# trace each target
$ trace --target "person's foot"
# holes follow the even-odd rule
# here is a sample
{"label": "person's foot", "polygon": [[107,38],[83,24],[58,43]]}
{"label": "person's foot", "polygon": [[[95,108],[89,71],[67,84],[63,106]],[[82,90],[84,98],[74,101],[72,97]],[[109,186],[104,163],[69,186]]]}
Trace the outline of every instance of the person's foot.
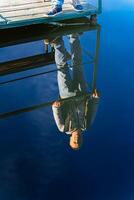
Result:
{"label": "person's foot", "polygon": [[73,3],[72,4],[74,8],[74,10],[78,11],[79,12],[83,11],[83,6],[81,4],[77,4]]}
{"label": "person's foot", "polygon": [[54,6],[56,7],[52,8],[52,10],[45,14],[43,15],[46,17],[53,17],[58,15],[62,13],[62,7],[60,6]]}

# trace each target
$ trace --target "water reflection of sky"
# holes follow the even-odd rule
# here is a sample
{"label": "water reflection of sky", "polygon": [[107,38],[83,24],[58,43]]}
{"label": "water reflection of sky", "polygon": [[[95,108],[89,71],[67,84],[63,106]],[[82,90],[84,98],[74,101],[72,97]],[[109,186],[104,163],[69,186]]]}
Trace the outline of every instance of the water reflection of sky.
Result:
{"label": "water reflection of sky", "polygon": [[106,10],[110,10],[108,11],[113,10],[121,10],[130,9],[128,10],[133,9],[134,9],[133,7],[134,5],[134,1],[133,0],[129,0],[125,1],[127,0],[118,1],[118,4],[116,0],[112,0],[114,1],[105,1],[104,3],[104,7],[102,7]]}
{"label": "water reflection of sky", "polygon": [[[134,68],[133,51],[134,41],[133,32],[134,34],[133,17],[133,3],[129,1],[112,1],[105,1],[104,10],[99,19],[102,26],[98,86],[101,90],[102,98],[97,117],[91,129],[85,133],[83,148],[78,152],[72,152],[68,147],[68,139],[66,135],[60,135],[55,125],[50,107],[8,119],[0,122],[0,153],[0,196],[2,200],[40,200],[44,199],[49,200],[54,199],[103,200],[132,200],[134,195],[133,184],[134,186],[134,151],[133,146],[134,142],[133,129],[133,114],[134,108],[133,104],[134,100],[133,92],[134,78],[133,80]],[[1,89],[1,99],[0,97],[1,106],[0,110],[15,108],[16,106],[29,105],[44,101],[44,99],[54,98],[57,94],[56,73],[53,76],[47,75],[47,77],[40,77],[13,85],[8,85]],[[0,50],[0,57],[2,61],[12,58],[35,54],[39,52],[43,52],[43,46],[41,42],[25,45],[22,45],[17,47],[20,51],[16,51],[16,47],[4,48]],[[82,44],[85,45],[88,32],[82,39]]]}

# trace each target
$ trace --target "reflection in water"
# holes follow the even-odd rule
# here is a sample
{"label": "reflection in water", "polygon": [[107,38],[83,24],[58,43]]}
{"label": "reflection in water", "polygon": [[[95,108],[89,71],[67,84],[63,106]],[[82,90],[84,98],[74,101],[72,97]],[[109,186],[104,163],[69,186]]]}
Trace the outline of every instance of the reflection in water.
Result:
{"label": "reflection in water", "polygon": [[[98,62],[98,57],[100,38],[100,25],[92,26],[87,25],[81,21],[79,25],[73,26],[71,23],[70,28],[63,28],[60,32],[60,28],[54,28],[53,32],[51,39],[45,39],[45,41],[52,43],[54,47],[55,53],[55,61],[57,66],[57,70],[53,69],[48,71],[36,73],[37,74],[32,74],[17,78],[12,79],[0,82],[0,86],[7,84],[14,83],[19,81],[28,79],[30,78],[47,74],[57,71],[58,75],[58,81],[60,97],[58,101],[62,102],[66,102],[73,97],[77,98],[79,96],[83,96],[88,94],[88,89],[87,84],[84,77],[84,72],[82,60],[82,50],[80,44],[79,37],[83,31],[90,31],[94,30],[97,31],[96,50],[95,58],[91,57],[94,64],[94,68],[93,85],[91,91],[88,96],[93,97],[98,98],[96,87]],[[53,58],[53,47],[49,53],[48,50],[48,45],[45,45],[45,54],[37,55],[32,57],[28,57],[23,59],[19,59],[14,61],[5,62],[1,63],[1,69],[0,73],[2,76],[10,74],[28,70],[37,67],[42,67],[49,64],[54,62],[52,61],[47,62],[49,57]],[[53,108],[56,103],[55,101],[46,102],[28,107],[22,107],[22,108],[10,111],[11,112],[0,113],[0,119],[2,119],[23,113],[28,112],[46,107],[53,104]],[[63,36],[68,33],[72,32],[69,39],[71,48],[71,56],[64,47]],[[72,64],[70,69],[67,61],[69,56],[71,58]],[[43,39],[42,33],[38,37]],[[20,38],[19,41],[23,43],[23,39]],[[86,52],[89,57],[91,55]],[[70,72],[72,68],[72,76]],[[53,36],[53,35],[57,34],[54,38]],[[35,39],[34,36],[31,41]],[[23,37],[26,38],[25,34]],[[36,58],[37,62],[35,64]],[[29,36],[28,39],[29,42]],[[71,32],[70,30],[71,27]]]}
{"label": "reflection in water", "polygon": [[[1,144],[4,144],[1,152],[4,152],[1,158],[1,174],[0,172],[3,194],[11,195],[5,199],[39,200],[44,199],[48,200],[55,199],[74,199],[75,196],[78,200],[84,192],[89,196],[89,188],[90,186],[89,179],[85,179],[85,174],[87,175],[89,170],[88,169],[84,175],[82,168],[85,169],[85,165],[82,166],[74,164],[77,153],[74,159],[66,147],[65,142],[65,133],[61,136],[55,134],[55,125],[55,121],[60,132],[65,132],[70,140],[69,143],[72,149],[78,149],[81,147],[84,134],[83,133],[93,122],[96,114],[99,101],[99,96],[96,85],[97,59],[95,59],[94,77],[93,86],[89,89],[85,75],[85,71],[82,56],[82,49],[80,43],[80,35],[76,32],[69,35],[69,40],[71,48],[71,53],[68,53],[68,49],[65,48],[63,37],[62,35],[49,39],[51,44],[53,43],[55,54],[55,60],[57,68],[57,76],[59,92],[59,98],[57,101],[55,96],[53,101],[49,101],[48,99],[42,100],[46,102],[41,104],[23,108],[6,113],[0,114],[0,118],[2,119],[34,110],[46,107],[42,112],[41,115],[37,115],[34,120],[34,111],[31,115],[31,118],[25,114],[20,117],[9,119],[9,125],[11,119],[12,126],[11,131],[6,129],[6,134],[1,135]],[[41,82],[47,81],[54,86],[53,79],[48,79],[43,77]],[[26,64],[25,69],[32,65],[32,63],[22,61],[18,64]],[[27,80],[22,77],[12,77],[16,79],[11,82],[18,80]],[[39,70],[38,75],[47,74],[51,71],[40,72]],[[17,67],[9,72],[11,73],[18,71]],[[80,193],[73,193],[74,190],[79,190],[80,187]],[[51,107],[52,106],[53,114],[49,115]],[[38,92],[34,90],[30,94],[30,99],[34,92]],[[70,193],[67,194],[66,189],[70,188]],[[2,84],[9,84],[9,81],[6,81]],[[52,121],[53,115],[55,120],[54,124]],[[84,181],[84,188],[81,187]],[[39,60],[37,65],[41,65]],[[59,198],[54,198],[56,194]],[[17,129],[14,128],[15,122]],[[81,33],[82,27],[79,27]],[[8,121],[5,121],[6,127]],[[51,90],[50,86],[47,91]],[[50,93],[54,96],[53,91]],[[96,57],[98,57],[98,53],[96,53]],[[8,70],[2,74],[6,74]],[[32,76],[28,74],[28,78]]]}
{"label": "reflection in water", "polygon": [[61,132],[66,132],[70,137],[70,144],[71,148],[76,150],[80,148],[83,142],[83,132],[89,127],[90,127],[94,120],[96,114],[99,101],[99,96],[95,87],[92,93],[88,93],[88,88],[85,80],[82,61],[82,51],[78,34],[70,34],[69,38],[71,49],[72,74],[70,71],[67,60],[68,60],[67,55],[68,53],[65,47],[64,42],[62,37],[59,37],[53,40],[54,47],[55,51],[55,61],[58,69],[57,76],[59,90],[60,98],[63,99],[71,97],[76,97],[70,100],[66,101],[59,102],[61,101],[55,101],[52,106],[54,118],[57,126]]}
{"label": "reflection in water", "polygon": [[[52,100],[56,101],[58,92],[55,73],[48,74],[50,76],[43,75],[23,81],[17,82],[14,88],[12,85],[0,88],[0,98],[1,112],[12,111],[16,108],[23,108],[31,105],[31,108],[19,111],[13,114],[31,111],[33,109],[39,109],[30,113],[26,113],[0,121],[0,200],[92,200],[130,200],[134,198],[134,138],[133,134],[134,132],[133,97],[132,92],[134,88],[133,68],[134,64],[133,53],[134,39],[133,34],[134,30],[133,21],[133,17],[132,6],[121,8],[116,11],[104,12],[102,23],[103,23],[103,28],[101,40],[101,60],[98,65],[102,68],[99,72],[99,78],[97,81],[98,85],[92,87],[93,89],[100,87],[103,94],[97,116],[91,129],[83,132],[84,144],[80,151],[73,151],[69,148],[67,148],[68,144],[69,136],[59,132],[54,120],[51,108]],[[89,31],[82,35],[80,42],[88,52],[92,52],[92,36]],[[92,65],[84,65],[86,82],[91,86]],[[48,67],[31,70],[27,73],[20,74],[20,76],[28,75],[32,73],[40,73],[51,69],[50,64]],[[70,99],[60,97],[58,101],[68,104],[67,101],[75,102],[79,96],[84,96],[85,94],[76,95]],[[0,59],[3,53],[8,61],[9,57],[10,48],[6,49],[0,49]],[[25,46],[25,50],[30,48],[39,53],[37,45],[44,41],[40,41],[35,44]],[[20,46],[16,46],[11,49],[13,53],[21,51],[23,56],[30,56],[22,51]],[[37,107],[37,104],[45,102],[49,100],[49,104],[45,104]],[[87,63],[87,55],[83,54],[83,61]],[[87,95],[93,93],[90,89],[86,88]],[[7,78],[17,78],[16,73],[15,76],[10,74]],[[82,25],[79,32],[84,32]],[[18,99],[19,91],[23,94]],[[119,6],[114,2],[115,9]],[[43,35],[40,39],[48,38]],[[26,63],[28,67],[32,66],[31,61],[29,65]],[[129,40],[125,39],[129,33]],[[67,35],[71,35],[72,27],[71,30]],[[65,47],[68,47],[65,39]],[[58,28],[57,35],[59,34],[60,30]],[[72,71],[69,69],[72,78]],[[122,1],[118,1],[120,6]],[[111,0],[106,3],[110,4]],[[124,12],[120,11],[124,8]],[[25,91],[25,99],[23,96]],[[12,102],[16,99],[16,103]],[[6,81],[6,78],[1,81]],[[50,100],[49,95],[52,97]]]}
{"label": "reflection in water", "polygon": [[[99,96],[98,92],[96,88],[96,83],[98,59],[99,41],[100,28],[97,26],[97,40],[96,53],[94,61],[94,73],[92,89],[89,90],[88,85],[86,82],[84,74],[84,67],[82,57],[82,50],[79,37],[80,37],[81,31],[79,35],[76,31],[68,36],[71,51],[69,54],[65,46],[63,36],[52,37],[44,40],[49,43],[53,46],[55,54],[55,61],[57,68],[57,78],[59,91],[59,95],[60,99],[56,101],[41,104],[26,108],[24,108],[10,112],[4,113],[0,115],[1,119],[14,115],[19,114],[24,112],[28,112],[33,110],[52,105],[53,115],[57,126],[60,132],[64,132],[69,135],[70,139],[69,143],[72,149],[76,150],[80,148],[83,142],[83,132],[91,126],[95,118],[99,102]],[[34,76],[37,75],[30,75],[30,76],[17,79],[5,82],[1,82],[1,85]],[[71,65],[67,61],[71,59]],[[44,72],[40,74],[44,74],[48,72]]]}

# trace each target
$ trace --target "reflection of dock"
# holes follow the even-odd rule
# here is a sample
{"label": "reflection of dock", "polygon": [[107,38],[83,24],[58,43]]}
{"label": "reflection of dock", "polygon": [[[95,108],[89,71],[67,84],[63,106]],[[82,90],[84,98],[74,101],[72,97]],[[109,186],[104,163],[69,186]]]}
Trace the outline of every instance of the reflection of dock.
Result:
{"label": "reflection of dock", "polygon": [[[2,119],[6,119],[6,118],[14,116],[25,113],[40,109],[50,106],[52,106],[52,104],[56,101],[49,101],[51,102],[47,102],[40,104],[29,107],[16,110],[9,112],[5,112],[7,113],[0,114],[0,120]],[[90,96],[90,93],[86,93],[88,94],[80,95],[76,95],[76,96],[63,99],[60,99],[59,102],[69,102],[70,100],[74,100],[79,98],[83,98],[84,99],[86,97]]]}
{"label": "reflection of dock", "polygon": [[55,62],[54,59],[54,54],[52,53],[45,53],[47,54],[42,54],[33,56],[26,58],[19,59],[14,61],[4,62],[6,63],[0,63],[0,76],[4,75],[11,74],[24,71],[32,69],[37,68],[51,64]]}
{"label": "reflection of dock", "polygon": [[16,29],[0,30],[0,47],[6,47],[12,45],[34,41],[45,39],[51,36],[54,37],[72,34],[73,33],[78,33],[87,31],[92,30],[96,30],[100,28],[99,24],[93,25],[90,24],[90,20],[87,18],[77,18],[79,19],[70,20],[66,20],[66,22],[56,23],[55,25],[51,24],[29,26],[24,28],[23,27],[17,28]]}
{"label": "reflection of dock", "polygon": [[[97,79],[98,65],[99,47],[100,43],[100,29],[101,29],[100,25],[96,25],[92,26],[85,22],[89,22],[86,19],[77,20],[77,24],[71,20],[72,24],[70,23],[66,26],[61,26],[57,27],[53,26],[47,26],[48,30],[49,28],[53,31],[51,35],[54,38],[58,36],[68,35],[74,33],[80,33],[88,31],[94,31],[97,33],[96,38],[96,49],[95,56],[91,57],[91,62],[89,58],[89,60],[88,64],[92,63],[94,66],[94,70],[92,88],[94,89],[96,86]],[[38,55],[11,61],[0,63],[0,76],[17,73],[23,71],[29,70],[46,66],[50,64],[55,63],[53,50],[52,52],[50,47],[50,50]],[[9,40],[4,42],[4,36],[2,42],[0,45],[3,46],[13,45],[20,44],[26,42],[30,42],[34,41],[43,40],[49,38],[50,32],[42,30],[42,31],[33,32],[29,31],[30,26],[29,28],[24,31],[20,32],[20,36],[19,34],[14,34],[13,33],[14,37],[10,37]],[[4,113],[0,113],[0,119],[3,119],[8,117],[17,115],[23,113],[28,112],[46,107],[52,105],[53,101],[51,102],[46,102],[42,104],[36,105],[30,107],[20,108],[20,109],[9,112]],[[29,78],[38,76],[50,73],[58,70],[56,69],[52,69],[54,70],[41,72],[35,74],[31,74],[26,76],[8,80],[3,82],[0,82],[0,87],[4,86],[6,84],[12,83]],[[16,30],[10,30],[12,33]],[[32,30],[35,28],[31,26]],[[21,29],[17,30],[15,31],[21,31],[19,30]]]}
{"label": "reflection of dock", "polygon": [[7,28],[24,26],[32,24],[48,23],[54,21],[59,21],[69,19],[77,18],[87,16],[94,14],[99,14],[101,11],[101,0],[96,0],[94,4],[90,4],[85,0],[81,0],[81,4],[83,5],[84,9],[82,12],[78,12],[74,10],[70,0],[65,0],[65,2],[63,6],[63,13],[57,16],[49,18],[48,17],[44,17],[44,15],[51,7],[50,3],[51,4],[49,0],[5,0],[0,0],[0,29],[4,29]]}
{"label": "reflection of dock", "polygon": [[[40,25],[36,25],[34,28],[33,26],[30,28],[22,30],[20,29],[5,31],[4,29],[2,34],[0,34],[1,39],[0,43],[0,47],[7,47],[7,46],[19,44],[29,42],[43,40],[49,38],[50,34],[54,38],[58,36],[68,35],[74,33],[81,33],[87,31],[97,31],[98,34],[100,30],[100,25],[96,25],[92,26],[89,24],[89,20],[85,18],[82,18],[78,20],[71,20],[67,26],[61,26],[57,27],[50,25],[41,25],[41,31],[37,31],[40,30],[36,27]],[[15,73],[32,69],[46,66],[55,62],[54,59],[54,55],[53,51],[51,51],[47,52],[47,50],[47,48],[45,44],[44,48],[46,51],[44,54],[41,54],[20,59],[17,60],[0,63],[0,76]],[[11,36],[7,38],[6,34]],[[46,29],[46,31],[43,30]]]}

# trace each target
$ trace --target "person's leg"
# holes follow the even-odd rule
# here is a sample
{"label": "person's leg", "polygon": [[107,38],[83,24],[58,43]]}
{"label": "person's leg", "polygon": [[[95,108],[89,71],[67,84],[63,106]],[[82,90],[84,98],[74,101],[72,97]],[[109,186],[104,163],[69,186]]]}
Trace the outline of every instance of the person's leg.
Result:
{"label": "person's leg", "polygon": [[64,43],[62,37],[58,38],[55,42],[54,46],[55,52],[55,60],[57,67],[58,70],[57,75],[58,84],[60,96],[62,98],[67,98],[73,96],[75,96],[75,94],[72,89],[72,80],[70,75],[68,66],[67,61],[67,52],[64,46]]}
{"label": "person's leg", "polygon": [[80,43],[79,36],[78,34],[72,34],[71,36],[70,34],[70,39],[71,51],[72,59],[73,75],[73,81],[74,89],[78,91],[83,93],[87,91],[87,86],[84,75],[82,60],[82,51]]}
{"label": "person's leg", "polygon": [[64,0],[51,0],[52,7],[57,7],[55,6],[61,7],[62,7],[62,6],[64,2]]}

